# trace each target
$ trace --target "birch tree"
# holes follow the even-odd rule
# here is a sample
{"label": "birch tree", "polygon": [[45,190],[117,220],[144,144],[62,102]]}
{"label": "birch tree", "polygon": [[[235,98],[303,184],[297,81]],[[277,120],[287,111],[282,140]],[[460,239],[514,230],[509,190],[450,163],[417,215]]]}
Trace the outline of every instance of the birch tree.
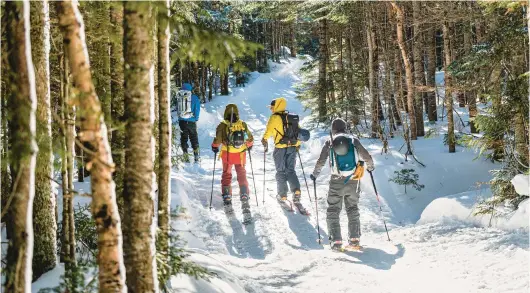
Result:
{"label": "birch tree", "polygon": [[35,279],[39,277],[44,273],[54,268],[57,262],[56,255],[56,234],[57,228],[55,216],[55,199],[52,189],[51,180],[53,176],[51,127],[50,82],[49,60],[50,40],[49,8],[47,0],[30,2],[32,57],[35,73],[37,105],[37,125],[36,132],[39,151],[37,159],[35,174],[35,192],[33,214],[34,229],[39,232],[34,235],[34,245],[32,270]]}
{"label": "birch tree", "polygon": [[5,291],[18,293],[31,292],[33,244],[33,229],[32,212],[35,189],[35,170],[37,147],[35,139],[36,126],[35,115],[36,104],[35,77],[31,54],[30,35],[29,1],[13,2],[5,2],[8,57],[9,61],[9,85],[12,89],[8,98],[8,107],[12,116],[9,124],[11,147],[17,151],[11,152],[11,165],[15,180],[12,186],[8,207],[11,218],[13,230],[8,247],[7,256]]}
{"label": "birch tree", "polygon": [[79,106],[80,122],[80,129],[79,138],[81,142],[87,142],[90,146],[92,151],[88,152],[89,161],[86,168],[91,170],[91,187],[92,197],[91,210],[96,223],[96,227],[98,234],[98,249],[97,260],[99,267],[99,292],[126,292],[122,249],[121,226],[120,219],[118,215],[112,172],[114,167],[107,136],[107,129],[103,120],[101,104],[96,94],[92,80],[88,56],[85,42],[83,21],[78,10],[77,2],[63,1],[57,5],[57,12],[59,19],[59,25],[62,31],[73,80],[79,93],[75,102]]}

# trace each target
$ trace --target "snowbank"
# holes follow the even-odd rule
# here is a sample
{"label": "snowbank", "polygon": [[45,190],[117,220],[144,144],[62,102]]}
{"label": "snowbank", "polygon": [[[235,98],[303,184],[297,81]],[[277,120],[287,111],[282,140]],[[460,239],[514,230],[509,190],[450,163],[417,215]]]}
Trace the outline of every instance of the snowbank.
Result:
{"label": "snowbank", "polygon": [[496,216],[492,218],[490,214],[484,215],[474,215],[476,192],[467,192],[449,197],[438,198],[431,202],[423,211],[417,224],[436,223],[436,222],[447,223],[460,222],[481,227],[489,227],[491,222],[491,227],[507,230],[517,230],[521,229],[527,231],[529,230],[530,200],[525,200],[520,204],[519,209],[507,216]]}
{"label": "snowbank", "polygon": [[514,177],[511,181],[511,182],[515,188],[517,193],[521,195],[530,195],[529,184],[530,186],[530,176],[528,175],[519,174]]}
{"label": "snowbank", "polygon": [[243,287],[239,281],[222,263],[208,255],[207,252],[200,250],[196,250],[186,259],[204,267],[217,275],[208,280],[202,279],[196,279],[190,276],[184,274],[180,274],[172,277],[169,284],[171,292],[221,293],[243,293],[248,292]]}

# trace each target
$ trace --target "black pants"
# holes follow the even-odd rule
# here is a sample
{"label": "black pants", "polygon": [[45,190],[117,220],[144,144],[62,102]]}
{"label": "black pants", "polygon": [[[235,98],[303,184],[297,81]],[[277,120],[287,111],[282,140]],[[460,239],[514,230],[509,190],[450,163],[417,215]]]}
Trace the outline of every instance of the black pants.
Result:
{"label": "black pants", "polygon": [[188,153],[188,139],[190,140],[192,148],[194,153],[198,153],[199,149],[198,136],[197,131],[197,127],[196,122],[191,122],[187,121],[179,120],[179,125],[181,132],[181,147],[184,153]]}

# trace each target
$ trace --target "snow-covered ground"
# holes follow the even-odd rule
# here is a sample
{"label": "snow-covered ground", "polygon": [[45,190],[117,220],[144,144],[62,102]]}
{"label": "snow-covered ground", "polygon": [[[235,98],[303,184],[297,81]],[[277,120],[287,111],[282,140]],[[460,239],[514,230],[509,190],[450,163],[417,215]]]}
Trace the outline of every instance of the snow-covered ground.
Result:
{"label": "snow-covered ground", "polygon": [[[300,79],[298,72],[304,62],[299,59],[291,59],[280,64],[273,64],[269,74],[254,73],[246,87],[233,89],[232,96],[220,96],[203,106],[199,126],[202,161],[200,165],[188,165],[172,174],[172,207],[181,206],[181,215],[174,224],[194,251],[192,258],[219,273],[220,278],[214,278],[209,285],[182,275],[171,281],[176,292],[446,292],[529,292],[529,276],[528,201],[522,204],[523,209],[510,219],[493,219],[493,227],[489,227],[489,220],[472,216],[472,208],[478,198],[490,196],[489,191],[476,186],[476,182],[488,181],[495,165],[480,159],[473,161],[476,154],[471,150],[460,147],[451,155],[443,144],[444,125],[439,126],[440,134],[432,138],[421,138],[413,142],[415,155],[426,167],[404,160],[403,140],[399,138],[391,139],[389,154],[381,154],[381,142],[364,138],[362,142],[371,153],[376,163],[375,179],[381,198],[383,211],[392,241],[388,241],[369,176],[362,178],[360,205],[364,252],[335,253],[317,243],[317,226],[314,207],[313,186],[309,186],[313,203],[310,202],[299,165],[297,166],[303,189],[302,201],[314,214],[310,217],[283,212],[274,199],[276,187],[271,152],[266,155],[264,168],[263,148],[258,144],[271,111],[266,107],[272,99],[282,96],[288,100],[288,109],[306,119],[311,115],[295,97],[294,86]],[[243,120],[247,122],[257,142],[252,151],[253,166],[259,205],[251,197],[254,224],[242,226],[238,197],[234,196],[234,204],[238,220],[228,220],[223,212],[220,194],[220,160],[216,164],[212,210],[208,210],[214,161],[210,147],[217,124],[221,121],[224,108],[229,103],[237,103]],[[300,150],[306,175],[310,175],[328,131],[316,129],[312,131],[312,138]],[[327,247],[326,198],[329,169],[325,168],[317,183],[318,207],[321,234]],[[419,183],[426,185],[422,191],[410,190],[405,195],[402,187],[388,181],[401,168],[413,168],[419,175]],[[251,167],[248,163],[247,174],[253,192]],[[239,194],[234,173],[233,194]],[[346,217],[343,213],[342,225],[345,238]],[[464,109],[457,109],[464,115]]]}

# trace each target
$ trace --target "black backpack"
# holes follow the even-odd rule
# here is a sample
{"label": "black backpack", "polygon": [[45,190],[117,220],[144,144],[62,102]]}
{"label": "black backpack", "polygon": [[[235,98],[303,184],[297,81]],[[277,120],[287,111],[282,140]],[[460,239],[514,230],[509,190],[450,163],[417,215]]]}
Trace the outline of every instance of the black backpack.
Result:
{"label": "black backpack", "polygon": [[283,127],[283,133],[284,133],[282,137],[278,143],[282,144],[291,145],[295,145],[299,139],[298,137],[300,132],[299,121],[299,116],[295,114],[285,112],[275,114],[281,116]]}

